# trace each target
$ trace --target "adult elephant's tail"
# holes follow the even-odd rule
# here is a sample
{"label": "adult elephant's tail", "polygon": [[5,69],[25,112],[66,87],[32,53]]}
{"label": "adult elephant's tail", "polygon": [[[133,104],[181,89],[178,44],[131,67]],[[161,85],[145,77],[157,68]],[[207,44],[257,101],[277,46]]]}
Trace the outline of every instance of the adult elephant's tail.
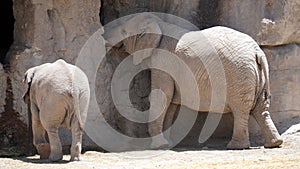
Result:
{"label": "adult elephant's tail", "polygon": [[265,91],[265,103],[268,108],[270,105],[270,101],[271,95],[270,90],[269,73],[269,67],[268,62],[266,56],[262,50],[260,48],[256,54],[257,60],[257,61],[259,65],[260,65],[264,75],[265,81],[264,89]]}

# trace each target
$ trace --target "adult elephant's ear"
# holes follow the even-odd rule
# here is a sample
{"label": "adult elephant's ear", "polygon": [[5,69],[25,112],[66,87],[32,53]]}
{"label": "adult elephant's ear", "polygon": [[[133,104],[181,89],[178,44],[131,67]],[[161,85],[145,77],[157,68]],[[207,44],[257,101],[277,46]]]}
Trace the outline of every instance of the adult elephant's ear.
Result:
{"label": "adult elephant's ear", "polygon": [[[152,18],[151,19],[147,19],[142,22],[140,26],[139,32],[140,33],[135,36],[136,40],[133,40],[134,49],[133,60],[133,64],[136,65],[140,64],[143,60],[151,56],[152,56],[153,50],[154,49],[158,47],[159,47],[162,36],[162,32],[156,20]],[[125,47],[130,47],[125,43],[124,41]]]}
{"label": "adult elephant's ear", "polygon": [[[151,56],[152,54],[153,49],[157,48],[160,44],[161,36],[162,38],[162,33],[161,29],[159,25],[162,21],[160,18],[152,14],[146,13],[140,13],[142,14],[138,14],[124,23],[119,30],[122,37],[123,44],[125,48],[125,51],[130,54],[133,55],[133,62],[135,65],[139,64],[146,58]],[[149,50],[144,50],[147,49]]]}
{"label": "adult elephant's ear", "polygon": [[30,100],[29,94],[32,80],[34,76],[34,69],[32,68],[30,69],[25,72],[23,82],[24,86],[24,90],[23,99],[26,104],[28,104]]}
{"label": "adult elephant's ear", "polygon": [[[134,64],[139,64],[146,58],[152,55],[152,49],[153,49],[158,47],[162,36],[162,32],[159,24],[163,21],[158,17],[149,13],[139,13],[141,14],[136,14],[132,16],[123,19],[119,19],[119,20],[105,26],[105,32],[103,35],[106,40],[106,49],[108,50],[112,47],[122,47],[127,53],[131,55],[135,54],[135,52],[140,51],[139,54],[134,56],[133,59]],[[144,49],[151,49],[146,52],[144,50]]]}

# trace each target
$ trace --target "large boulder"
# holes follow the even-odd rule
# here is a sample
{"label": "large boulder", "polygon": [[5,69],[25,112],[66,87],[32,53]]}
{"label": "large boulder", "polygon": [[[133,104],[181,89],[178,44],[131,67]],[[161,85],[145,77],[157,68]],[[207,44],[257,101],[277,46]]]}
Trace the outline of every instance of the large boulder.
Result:
{"label": "large boulder", "polygon": [[258,41],[259,44],[265,46],[276,46],[286,44],[296,43],[300,43],[300,20],[298,16],[300,15],[300,1],[296,0],[285,1],[269,0],[258,1],[246,0],[241,1],[237,0],[231,0],[227,1],[220,1],[219,6],[221,13],[219,20],[220,20],[220,24],[228,26],[241,31],[248,34]]}

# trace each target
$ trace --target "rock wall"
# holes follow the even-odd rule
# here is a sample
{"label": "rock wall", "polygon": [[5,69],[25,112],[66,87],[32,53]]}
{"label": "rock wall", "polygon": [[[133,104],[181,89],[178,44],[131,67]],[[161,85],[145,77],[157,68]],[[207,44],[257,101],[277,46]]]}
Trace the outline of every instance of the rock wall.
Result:
{"label": "rock wall", "polygon": [[58,58],[62,58],[71,63],[74,63],[81,47],[90,36],[93,33],[100,27],[98,12],[100,7],[100,2],[96,1],[85,3],[78,1],[72,1],[54,0],[50,1],[42,0],[34,0],[30,1],[22,0],[14,0],[14,16],[16,19],[15,24],[14,43],[7,58],[10,63],[10,68],[15,104],[14,109],[22,114],[22,116],[26,118],[27,110],[26,112],[27,107],[23,102],[21,97],[23,93],[22,82],[24,73],[28,68],[48,62],[52,62]]}
{"label": "rock wall", "polygon": [[300,63],[300,48],[299,44],[291,43],[291,44],[274,47],[265,47],[264,49],[265,53],[269,56],[268,60],[270,65],[270,75],[272,95],[272,105],[270,109],[272,113],[274,121],[275,121],[278,128],[281,133],[288,129],[292,124],[296,124],[300,122],[300,105],[298,100],[300,99],[300,69],[299,71]]}
{"label": "rock wall", "polygon": [[[78,54],[81,48],[90,36],[101,27],[99,15],[100,7],[100,0],[94,0],[83,1],[77,0],[13,0],[13,14],[15,19],[14,32],[14,42],[10,49],[6,59],[9,64],[7,70],[11,85],[12,94],[9,99],[13,101],[13,105],[10,105],[12,109],[16,111],[19,115],[19,118],[27,127],[29,122],[27,105],[23,101],[22,96],[24,91],[22,81],[25,72],[28,68],[48,62],[52,62],[59,58],[62,58],[68,62],[75,63]],[[2,66],[0,70],[1,86],[1,96],[0,109],[3,113],[2,101],[5,97],[5,91],[3,95],[2,89],[6,89],[5,84],[6,81],[3,77]],[[70,145],[70,138],[68,132],[62,132],[63,139],[62,139],[65,145]],[[86,140],[91,146],[90,140]],[[24,135],[21,137],[28,137]]]}
{"label": "rock wall", "polygon": [[[13,0],[13,7],[15,20],[14,33],[14,42],[6,59],[10,65],[6,73],[0,65],[0,119],[7,100],[12,100],[11,109],[18,113],[21,121],[28,125],[28,116],[27,107],[21,98],[23,93],[22,80],[24,72],[30,67],[62,58],[71,63],[75,63],[79,51],[88,38],[101,27],[99,13],[103,24],[123,16],[139,12],[161,12],[173,14],[190,21],[201,29],[217,25],[224,25],[241,31],[250,35],[262,46],[266,53],[269,61],[270,67],[272,97],[271,114],[280,132],[284,132],[288,127],[295,123],[300,123],[300,78],[299,74],[300,60],[299,54],[300,34],[300,10],[300,0],[281,1],[275,0],[261,0],[257,1],[249,0],[228,0],[224,1],[216,0],[176,0],[172,1],[166,0],[152,1],[130,0],[104,0],[101,5],[100,0],[89,0],[85,1],[75,0]],[[113,128],[130,136],[139,137],[147,137],[147,127],[143,124],[137,124],[129,121],[120,115],[115,108],[111,100],[110,87],[111,77],[116,66],[128,55],[118,48],[114,48],[108,56],[99,67],[97,74],[96,87],[98,104],[103,108],[104,116]],[[150,106],[146,95],[150,92],[149,87],[150,78],[149,71],[144,71],[135,78],[131,85],[130,97],[133,104],[140,110],[145,110]],[[225,115],[213,137],[230,137],[233,121],[231,115]],[[201,126],[207,115],[203,113],[198,119],[195,126],[182,145],[195,145]],[[252,143],[261,143],[259,129],[251,117],[250,122],[250,134]],[[64,138],[64,145],[70,145],[69,133],[64,130],[60,133]],[[7,98],[7,77],[11,80],[12,95]],[[84,146],[96,147],[88,138],[84,136]]]}
{"label": "rock wall", "polygon": [[[0,112],[4,112],[5,101],[6,91],[7,86],[6,85],[7,79],[7,75],[4,70],[2,64],[0,64],[0,97],[1,95],[0,102]],[[1,115],[0,113],[0,117],[1,119]]]}

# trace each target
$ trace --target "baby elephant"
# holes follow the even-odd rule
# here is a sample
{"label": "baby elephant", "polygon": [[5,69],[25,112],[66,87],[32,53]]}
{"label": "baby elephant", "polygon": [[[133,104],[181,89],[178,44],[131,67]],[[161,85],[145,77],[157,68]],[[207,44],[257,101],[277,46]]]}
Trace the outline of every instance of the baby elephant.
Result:
{"label": "baby elephant", "polygon": [[[63,60],[60,59],[53,63],[48,63],[28,69],[25,74],[24,80],[25,92],[23,98],[30,108],[32,116],[33,143],[36,148],[41,159],[45,159],[49,158],[50,161],[57,161],[62,160],[63,156],[62,152],[62,148],[58,133],[59,127],[65,127],[72,130],[71,162],[76,159],[80,160],[79,156],[81,152],[82,133],[87,114],[90,96],[90,91],[88,79],[84,72],[75,66],[67,63]],[[46,138],[46,132],[48,135],[49,144]]]}

